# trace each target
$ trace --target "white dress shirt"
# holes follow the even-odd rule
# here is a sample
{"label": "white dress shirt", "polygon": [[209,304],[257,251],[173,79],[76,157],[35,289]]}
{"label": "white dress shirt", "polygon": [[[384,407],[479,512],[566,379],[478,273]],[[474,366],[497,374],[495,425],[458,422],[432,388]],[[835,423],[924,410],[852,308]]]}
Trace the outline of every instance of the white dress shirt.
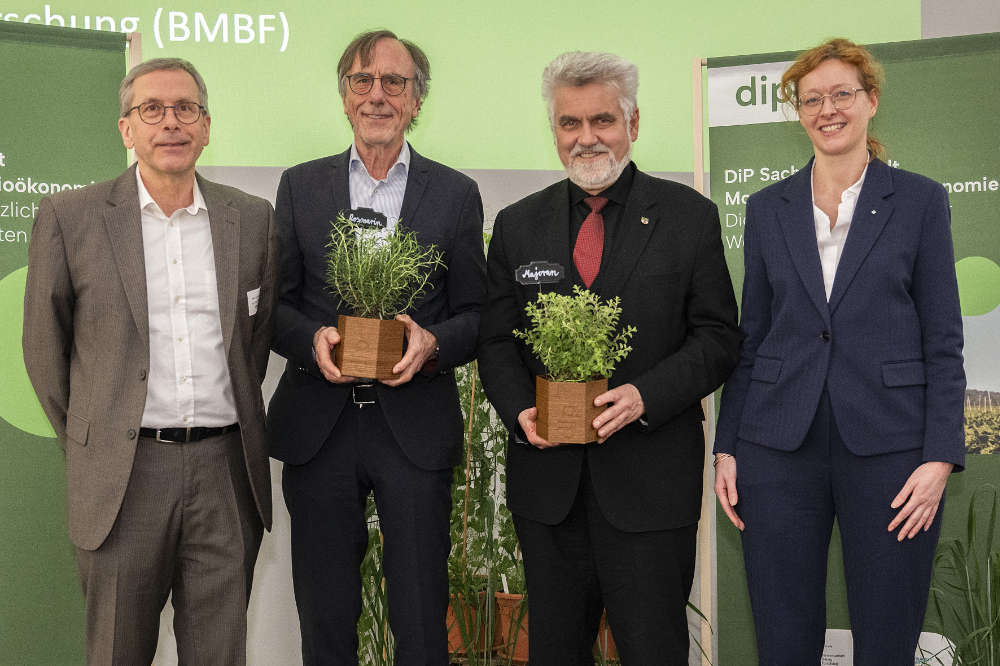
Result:
{"label": "white dress shirt", "polygon": [[387,216],[387,230],[391,231],[398,222],[406,187],[410,160],[410,149],[405,139],[396,161],[389,170],[385,179],[377,180],[370,175],[360,158],[354,143],[352,143],[350,157],[349,189],[352,208],[370,208]]}
{"label": "white dress shirt", "polygon": [[146,399],[142,427],[216,427],[236,423],[237,415],[229,374],[222,333],[214,251],[207,208],[196,181],[192,205],[176,211],[168,218],[148,193],[136,169],[141,219],[147,288],[150,358]]}
{"label": "white dress shirt", "polygon": [[821,262],[827,300],[829,301],[831,295],[838,264],[846,241],[851,222],[867,171],[867,166],[858,181],[842,193],[841,202],[838,206],[838,215],[836,224],[831,231],[829,216],[816,205],[814,191],[812,199],[815,225],[819,254]]}

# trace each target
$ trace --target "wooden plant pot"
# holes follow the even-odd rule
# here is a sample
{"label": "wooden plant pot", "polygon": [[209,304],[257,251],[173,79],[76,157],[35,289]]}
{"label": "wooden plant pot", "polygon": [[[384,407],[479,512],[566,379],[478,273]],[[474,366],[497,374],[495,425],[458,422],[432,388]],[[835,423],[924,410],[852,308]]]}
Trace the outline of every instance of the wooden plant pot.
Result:
{"label": "wooden plant pot", "polygon": [[391,370],[401,360],[405,327],[402,321],[362,318],[339,315],[337,328],[342,341],[335,347],[335,363],[343,375],[362,378],[389,379],[398,378]]}
{"label": "wooden plant pot", "polygon": [[498,652],[499,656],[505,659],[511,658],[511,663],[521,666],[528,662],[528,611],[521,612],[524,595],[496,592],[495,596],[498,604],[498,615],[499,633],[502,638]]}
{"label": "wooden plant pot", "polygon": [[[479,594],[478,605],[474,607],[466,601],[464,595],[452,594],[448,608],[446,618],[448,630],[448,649],[450,655],[465,657],[468,653],[467,646],[463,634],[476,643],[475,650],[480,655],[486,654],[487,624],[486,593],[482,590]],[[495,598],[492,615],[494,626],[492,645],[489,652],[494,652],[501,644],[501,637],[499,629],[499,616]]]}
{"label": "wooden plant pot", "polygon": [[585,383],[571,382],[551,382],[538,375],[536,380],[537,434],[545,440],[555,443],[572,443],[583,444],[598,440],[597,430],[592,427],[592,421],[608,407],[594,407],[594,398],[607,391],[607,378]]}

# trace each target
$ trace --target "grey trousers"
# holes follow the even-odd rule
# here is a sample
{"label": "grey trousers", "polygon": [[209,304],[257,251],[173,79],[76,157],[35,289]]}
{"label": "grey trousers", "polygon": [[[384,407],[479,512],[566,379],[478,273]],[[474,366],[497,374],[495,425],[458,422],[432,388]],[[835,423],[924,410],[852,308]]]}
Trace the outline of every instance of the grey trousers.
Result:
{"label": "grey trousers", "polygon": [[171,591],[180,666],[243,666],[246,661],[246,611],[263,528],[248,480],[239,431],[191,443],[166,443],[140,437],[128,486],[116,522],[104,543],[94,551],[76,549],[79,574],[86,601],[87,666],[149,666],[156,651],[160,614]]}

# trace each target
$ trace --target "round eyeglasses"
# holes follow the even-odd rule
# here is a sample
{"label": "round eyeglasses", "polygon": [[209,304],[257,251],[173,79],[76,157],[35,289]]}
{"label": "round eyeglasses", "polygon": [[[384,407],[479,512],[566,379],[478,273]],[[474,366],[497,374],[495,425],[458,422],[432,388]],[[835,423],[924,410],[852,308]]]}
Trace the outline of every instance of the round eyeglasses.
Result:
{"label": "round eyeglasses", "polygon": [[185,124],[192,124],[198,121],[205,109],[199,104],[192,102],[183,102],[170,106],[166,106],[156,102],[147,102],[129,109],[129,115],[133,110],[138,110],[140,119],[145,123],[151,125],[159,124],[165,117],[167,109],[173,109],[174,115],[178,122]]}
{"label": "round eyeglasses", "polygon": [[820,95],[816,93],[809,93],[798,98],[798,106],[799,110],[810,116],[815,115],[823,108],[825,98],[829,97],[835,108],[839,110],[845,110],[850,108],[854,104],[857,92],[868,92],[864,89],[856,89],[852,87],[838,89],[827,95]]}
{"label": "round eyeglasses", "polygon": [[344,77],[348,79],[350,88],[355,94],[362,95],[367,94],[373,87],[375,81],[378,80],[384,93],[391,96],[397,96],[403,93],[408,80],[414,80],[414,76],[409,78],[394,74],[387,74],[380,77],[374,77],[370,74],[364,73],[355,73],[355,74]]}

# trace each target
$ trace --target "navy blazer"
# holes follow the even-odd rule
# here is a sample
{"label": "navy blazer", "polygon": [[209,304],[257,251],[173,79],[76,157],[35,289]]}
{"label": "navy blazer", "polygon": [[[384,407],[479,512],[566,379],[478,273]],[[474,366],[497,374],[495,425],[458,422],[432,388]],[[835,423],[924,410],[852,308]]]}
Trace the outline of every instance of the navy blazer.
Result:
{"label": "navy blazer", "polygon": [[[485,258],[483,248],[483,207],[477,184],[470,177],[418,155],[413,146],[399,225],[416,232],[419,243],[441,250],[447,269],[437,269],[430,275],[430,287],[410,314],[415,322],[436,336],[440,350],[436,372],[415,374],[411,381],[395,388],[376,382],[379,400],[392,431],[408,458],[421,469],[443,469],[458,464],[462,458],[463,422],[453,368],[470,362],[475,356],[480,315],[485,294]],[[316,454],[329,436],[351,394],[351,386],[326,382],[312,356],[313,335],[322,326],[337,326],[338,315],[354,314],[327,288],[326,255],[331,226],[340,211],[350,210],[349,151],[302,164],[284,171],[277,192],[275,216],[283,238],[282,285],[277,309],[272,349],[289,361],[271,400],[266,418],[270,456],[292,464],[305,464]]]}
{"label": "navy blazer", "polygon": [[[704,453],[701,399],[722,384],[736,362],[740,340],[736,301],[724,256],[718,207],[688,186],[656,178],[637,170],[609,259],[595,290],[602,300],[619,297],[622,310],[619,325],[635,327],[630,354],[618,365],[608,383],[611,388],[631,382],[644,401],[646,426],[637,420],[610,436],[603,444],[566,445],[543,450],[515,439],[518,413],[535,405],[535,376],[546,374],[541,362],[512,331],[529,328],[525,305],[538,297],[540,287],[520,285],[514,278],[517,267],[539,259],[560,263],[571,277],[571,259],[568,180],[563,180],[504,209],[496,218],[487,269],[488,294],[480,331],[479,370],[485,392],[510,433],[506,462],[507,504],[513,513],[546,524],[557,524],[567,516],[577,493],[585,448],[597,499],[609,522],[622,531],[633,532],[677,528],[696,523],[700,515]],[[572,295],[573,279],[568,277],[543,289]]]}
{"label": "navy blazer", "polygon": [[751,196],[747,203],[744,236],[745,275],[740,326],[745,334],[738,366],[724,387],[715,447],[716,453],[735,453],[737,438],[779,450],[792,451],[801,446],[826,386],[840,433],[849,451],[860,456],[923,448],[923,461],[942,461],[964,466],[963,402],[966,383],[962,358],[963,335],[946,189],[932,180],[873,160],[869,166],[827,303],[814,225],[811,183],[812,162],[796,174]]}

